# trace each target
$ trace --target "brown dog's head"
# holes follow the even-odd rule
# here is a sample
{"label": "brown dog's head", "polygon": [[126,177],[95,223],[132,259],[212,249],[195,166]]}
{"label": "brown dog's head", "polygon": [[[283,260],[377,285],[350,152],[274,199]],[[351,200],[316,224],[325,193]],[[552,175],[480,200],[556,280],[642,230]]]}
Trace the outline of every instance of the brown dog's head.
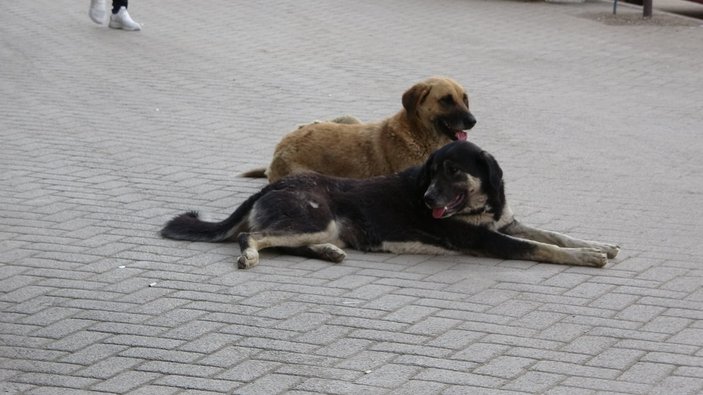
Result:
{"label": "brown dog's head", "polygon": [[423,196],[424,204],[431,209],[433,218],[445,218],[455,215],[472,215],[490,212],[499,217],[505,204],[505,200],[502,171],[494,157],[474,144],[466,141],[457,141],[446,145],[433,153],[422,168],[423,180],[423,189],[426,188]]}
{"label": "brown dog's head", "polygon": [[463,87],[453,80],[445,77],[434,77],[417,84],[406,91],[402,98],[403,105],[410,119],[416,120],[422,129],[432,131],[451,140],[466,140],[467,136],[466,130],[470,129],[475,125],[476,120],[469,110],[468,96]]}

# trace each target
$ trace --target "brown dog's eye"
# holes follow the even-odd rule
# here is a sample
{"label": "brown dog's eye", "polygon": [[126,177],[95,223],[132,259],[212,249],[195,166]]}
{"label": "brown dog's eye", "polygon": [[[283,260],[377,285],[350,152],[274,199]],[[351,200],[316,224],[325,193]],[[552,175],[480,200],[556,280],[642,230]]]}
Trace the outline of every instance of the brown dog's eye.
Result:
{"label": "brown dog's eye", "polygon": [[468,106],[468,97],[465,93],[463,96],[463,100],[464,104]]}
{"label": "brown dog's eye", "polygon": [[446,106],[450,106],[454,104],[454,101],[452,96],[450,95],[446,95],[439,100],[442,105]]}

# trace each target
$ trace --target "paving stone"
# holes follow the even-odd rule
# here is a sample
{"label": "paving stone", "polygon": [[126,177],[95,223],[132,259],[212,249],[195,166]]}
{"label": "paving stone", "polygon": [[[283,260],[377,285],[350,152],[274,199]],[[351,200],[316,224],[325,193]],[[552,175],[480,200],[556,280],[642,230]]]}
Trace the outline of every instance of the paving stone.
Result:
{"label": "paving stone", "polygon": [[562,347],[561,351],[568,352],[573,352],[592,355],[596,355],[611,347],[616,341],[615,339],[587,335],[583,335]]}
{"label": "paving stone", "polygon": [[425,346],[412,345],[400,343],[388,342],[378,342],[371,347],[372,350],[377,351],[387,351],[402,354],[407,354],[431,357],[444,357],[450,354],[451,350],[442,348]]}
{"label": "paving stone", "polygon": [[488,361],[510,349],[510,347],[506,345],[486,343],[473,343],[460,352],[453,355],[452,357],[455,358],[475,362],[484,363]]}
{"label": "paving stone", "polygon": [[320,379],[316,378],[309,378],[294,388],[305,391],[310,391],[316,393],[354,394],[356,393],[373,394],[382,394],[388,391],[385,389],[363,385],[349,383],[344,381]]}
{"label": "paving stone", "polygon": [[2,364],[3,369],[13,370],[25,372],[55,374],[59,375],[64,374],[69,374],[81,368],[81,365],[68,363],[36,360],[24,359],[20,359],[20,354],[16,354],[15,359],[5,359]]}
{"label": "paving stone", "polygon": [[700,392],[703,388],[703,384],[700,379],[696,378],[682,377],[671,376],[665,378],[662,382],[658,384],[651,389],[651,393],[656,394],[663,394],[675,392],[679,394],[695,394]]}
{"label": "paving stone", "polygon": [[112,357],[104,359],[74,373],[79,376],[104,380],[121,373],[121,372],[132,369],[135,365],[140,364],[143,360],[133,358]]}
{"label": "paving stone", "polygon": [[307,332],[295,339],[299,341],[312,344],[327,345],[347,335],[352,329],[340,326],[322,325]]}
{"label": "paving stone", "polygon": [[441,357],[431,357],[415,355],[401,355],[394,359],[395,363],[424,367],[431,367],[441,369],[461,371],[468,371],[474,368],[478,365],[477,363],[454,359],[450,359]]}
{"label": "paving stone", "polygon": [[628,382],[651,384],[655,384],[670,374],[674,368],[674,366],[666,364],[651,363],[645,362],[637,362],[626,370],[618,379]]}
{"label": "paving stone", "polygon": [[363,339],[341,339],[330,344],[315,351],[316,354],[340,358],[344,358],[350,356],[368,348],[373,342]]}
{"label": "paving stone", "polygon": [[131,371],[127,370],[109,379],[93,385],[92,389],[100,391],[120,393],[126,392],[141,386],[152,381],[159,377],[157,373],[139,372]]}
{"label": "paving stone", "polygon": [[574,340],[574,339],[587,333],[589,329],[589,326],[564,323],[555,323],[543,330],[538,337],[548,340],[567,342]]}
{"label": "paving stone", "polygon": [[399,386],[406,382],[416,374],[420,369],[412,366],[392,364],[387,364],[376,370],[369,371],[369,373],[356,380],[355,383],[380,387],[394,388]]}
{"label": "paving stone", "polygon": [[279,340],[264,338],[249,337],[240,341],[237,345],[248,348],[257,348],[261,349],[285,351],[305,353],[317,348],[315,346],[307,344],[289,341]]}
{"label": "paving stone", "polygon": [[669,339],[668,340],[673,343],[677,343],[688,344],[698,346],[703,346],[703,329],[694,329],[684,329]]}
{"label": "paving stone", "polygon": [[154,381],[154,385],[165,387],[174,387],[191,392],[198,393],[195,391],[203,391],[206,393],[229,393],[242,386],[242,383],[217,379],[175,375],[167,375],[169,376],[164,376]]}
{"label": "paving stone", "polygon": [[572,386],[577,387],[618,393],[641,394],[649,394],[652,386],[644,384],[636,384],[590,377],[569,377],[563,381],[562,385]]}
{"label": "paving stone", "polygon": [[181,363],[192,362],[203,357],[203,354],[200,353],[158,349],[157,348],[135,347],[130,347],[119,353],[119,356],[139,358],[146,360],[172,362],[179,362]]}
{"label": "paving stone", "polygon": [[391,333],[386,331],[366,330],[356,330],[349,334],[350,337],[377,341],[393,341],[408,344],[420,344],[424,343],[428,340],[428,336],[423,336],[404,333]]}
{"label": "paving stone", "polygon": [[298,352],[274,351],[266,350],[256,354],[257,359],[274,361],[292,364],[302,364],[315,365],[330,366],[338,363],[342,358],[324,356],[309,354],[303,354]]}
{"label": "paving stone", "polygon": [[445,388],[445,384],[439,383],[426,381],[414,380],[407,381],[401,386],[390,392],[388,394],[399,395],[417,395],[435,393],[440,393],[443,388]]}
{"label": "paving stone", "polygon": [[566,375],[571,376],[576,376],[592,378],[600,378],[607,379],[616,377],[618,375],[618,371],[614,369],[601,368],[584,366],[579,364],[573,364],[561,362],[543,361],[539,361],[531,368],[536,371]]}
{"label": "paving stone", "polygon": [[350,357],[345,358],[342,360],[335,366],[341,368],[362,371],[372,370],[380,366],[383,366],[396,357],[396,354],[389,352],[385,352],[364,350]]}
{"label": "paving stone", "polygon": [[462,330],[448,330],[441,335],[428,342],[427,345],[436,347],[449,348],[456,350],[461,350],[478,339],[484,336],[482,333]]}
{"label": "paving stone", "polygon": [[645,353],[644,351],[627,349],[611,348],[606,350],[594,357],[586,363],[586,365],[624,370],[640,359]]}
{"label": "paving stone", "polygon": [[649,352],[640,359],[643,361],[655,362],[664,363],[668,363],[674,365],[680,366],[703,367],[703,357],[686,356],[684,355],[667,353],[663,352]]}
{"label": "paving stone", "polygon": [[[89,386],[98,381],[94,379],[78,377],[61,374],[39,373],[28,373],[13,377],[13,382],[30,384],[38,386],[46,386],[66,388],[75,390]],[[22,387],[15,387],[18,391]]]}
{"label": "paving stone", "polygon": [[300,377],[276,374],[271,374],[258,379],[238,389],[235,393],[250,394],[271,394],[280,393],[289,388],[295,388],[297,383],[302,380]]}
{"label": "paving stone", "polygon": [[[71,388],[65,388],[50,386],[44,386],[40,387],[35,387],[31,390],[25,393],[32,394],[57,395],[68,395],[75,394],[79,395],[86,394],[84,395],[93,394],[104,394],[106,395],[110,393],[105,392],[101,392],[89,390],[82,390]],[[158,394],[160,392],[154,392]]]}
{"label": "paving stone", "polygon": [[146,385],[138,388],[134,390],[130,391],[130,394],[141,395],[165,395],[176,394],[181,390],[179,388],[173,387],[154,385]]}
{"label": "paving stone", "polygon": [[103,344],[93,344],[77,352],[75,352],[62,358],[60,361],[72,363],[77,363],[85,365],[90,365],[104,358],[115,355],[128,348],[124,346]]}
{"label": "paving stone", "polygon": [[341,369],[336,368],[304,365],[284,365],[277,369],[276,368],[276,373],[299,376],[320,378],[333,380],[352,381],[366,373],[364,371]]}
{"label": "paving stone", "polygon": [[504,380],[498,378],[482,375],[464,372],[460,372],[449,370],[444,370],[433,368],[425,369],[414,377],[414,379],[421,380],[432,381],[464,386],[491,387],[497,387],[504,384]]}
{"label": "paving stone", "polygon": [[250,382],[281,365],[275,362],[251,360],[247,360],[240,363],[224,372],[221,373],[216,377],[224,379],[245,382]]}
{"label": "paving stone", "polygon": [[593,307],[606,309],[617,310],[619,311],[631,305],[640,298],[636,295],[621,294],[609,293],[600,296],[589,304],[590,307]]}
{"label": "paving stone", "polygon": [[695,353],[698,348],[695,346],[674,344],[657,341],[651,341],[631,339],[625,339],[616,343],[615,346],[625,348],[629,348],[637,350],[652,351],[659,351],[669,353],[677,353],[687,355]]}
{"label": "paving stone", "polygon": [[[365,308],[385,310],[386,311],[393,311],[398,309],[398,308],[406,306],[416,301],[418,299],[411,296],[397,295],[391,294],[374,297],[373,295],[368,295],[372,299],[364,305]],[[396,289],[393,287],[385,287],[384,285],[383,290]],[[361,297],[368,297],[365,294]]]}
{"label": "paving stone", "polygon": [[534,359],[573,363],[582,363],[591,358],[589,355],[572,352],[564,352],[547,350],[525,347],[512,347],[505,353],[509,355],[520,356]]}
{"label": "paving stone", "polygon": [[554,374],[538,372],[533,372],[529,371],[510,382],[503,387],[504,389],[532,393],[546,393],[546,391],[558,383],[564,380],[565,376]]}
{"label": "paving stone", "polygon": [[643,321],[647,322],[652,320],[663,312],[666,308],[654,306],[648,306],[634,305],[626,308],[621,311],[616,317],[624,320],[639,321]]}

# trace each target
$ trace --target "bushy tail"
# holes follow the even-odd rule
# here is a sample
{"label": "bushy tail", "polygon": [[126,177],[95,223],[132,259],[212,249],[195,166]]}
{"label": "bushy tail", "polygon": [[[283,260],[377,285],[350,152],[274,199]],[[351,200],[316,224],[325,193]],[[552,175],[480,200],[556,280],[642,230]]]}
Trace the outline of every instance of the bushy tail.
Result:
{"label": "bushy tail", "polygon": [[257,193],[248,199],[241,205],[226,219],[220,222],[209,222],[201,220],[198,213],[194,211],[186,212],[175,217],[167,223],[160,232],[161,237],[178,240],[216,242],[224,241],[234,236],[241,231],[240,226],[244,221],[251,210],[256,200],[260,197],[261,193]]}
{"label": "bushy tail", "polygon": [[266,168],[256,168],[258,169],[253,169],[244,173],[240,174],[240,177],[253,178],[266,178]]}

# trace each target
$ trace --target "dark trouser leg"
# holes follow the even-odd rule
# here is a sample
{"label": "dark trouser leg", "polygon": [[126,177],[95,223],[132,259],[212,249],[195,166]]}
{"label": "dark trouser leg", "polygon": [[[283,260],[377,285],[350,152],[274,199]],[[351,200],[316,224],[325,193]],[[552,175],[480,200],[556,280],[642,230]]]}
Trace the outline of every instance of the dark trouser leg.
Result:
{"label": "dark trouser leg", "polygon": [[128,8],[128,0],[113,0],[112,5],[112,14],[117,14],[120,8],[123,6],[126,8]]}

